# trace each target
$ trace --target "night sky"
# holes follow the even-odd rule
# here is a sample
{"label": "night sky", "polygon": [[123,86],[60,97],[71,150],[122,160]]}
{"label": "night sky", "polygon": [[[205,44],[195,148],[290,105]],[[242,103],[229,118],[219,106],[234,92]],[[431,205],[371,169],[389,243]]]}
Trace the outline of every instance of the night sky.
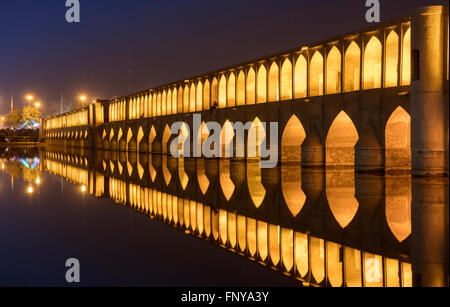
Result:
{"label": "night sky", "polygon": [[[317,41],[368,26],[365,20],[365,0],[229,0],[223,1],[207,0],[81,0],[81,23],[70,24],[65,21],[65,0],[0,0],[0,115],[9,112],[10,92],[14,91],[16,107],[21,107],[24,95],[32,93],[45,104],[44,113],[49,114],[59,110],[60,91],[64,93],[66,106],[70,104],[82,93],[88,95],[89,100],[119,96],[153,87],[288,49],[307,43]],[[413,0],[381,0],[382,22],[408,15],[411,9],[418,6],[449,3],[447,1]],[[130,64],[132,68],[132,81],[130,85],[128,72]]]}

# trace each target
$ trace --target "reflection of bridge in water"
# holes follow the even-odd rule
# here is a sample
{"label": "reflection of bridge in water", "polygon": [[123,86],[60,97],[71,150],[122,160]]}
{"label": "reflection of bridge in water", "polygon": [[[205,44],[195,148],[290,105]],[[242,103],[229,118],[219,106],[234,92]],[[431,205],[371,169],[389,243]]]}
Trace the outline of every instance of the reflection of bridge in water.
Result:
{"label": "reflection of bridge in water", "polygon": [[384,286],[447,285],[448,261],[446,257],[446,231],[448,234],[448,184],[446,180],[413,179],[414,192],[411,193],[411,176],[374,176],[345,171],[306,169],[299,165],[263,170],[254,162],[196,159],[173,159],[164,155],[130,154],[111,151],[76,151],[66,154],[48,151],[43,153],[42,168],[81,186],[96,197],[106,197],[201,239],[311,285],[330,286]]}
{"label": "reflection of bridge in water", "polygon": [[[301,162],[303,166],[330,166],[355,165],[357,170],[372,171],[412,168],[414,174],[448,175],[448,78],[448,7],[434,6],[414,10],[410,16],[387,23],[290,50],[268,57],[169,84],[117,99],[97,101],[86,108],[44,120],[41,138],[50,144],[72,147],[83,147],[118,151],[166,153],[173,137],[168,128],[175,122],[183,121],[193,128],[192,113],[200,113],[204,122],[217,121],[229,137],[222,137],[222,143],[228,144],[233,141],[233,148],[244,149],[247,155],[270,131],[270,127],[263,133],[246,133],[244,140],[237,140],[227,122],[250,122],[258,132],[259,122],[279,122],[279,151],[282,162]],[[198,136],[190,131],[191,144],[202,144],[209,132],[202,129]]]}

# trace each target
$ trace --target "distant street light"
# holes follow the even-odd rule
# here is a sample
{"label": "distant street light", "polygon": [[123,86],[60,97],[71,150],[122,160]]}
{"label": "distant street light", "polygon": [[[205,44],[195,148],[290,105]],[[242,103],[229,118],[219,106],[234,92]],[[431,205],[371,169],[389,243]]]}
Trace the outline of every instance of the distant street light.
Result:
{"label": "distant street light", "polygon": [[38,177],[35,182],[36,182],[37,185],[40,185],[41,181],[42,180]]}
{"label": "distant street light", "polygon": [[85,102],[87,99],[87,97],[83,95],[78,98],[83,102]]}
{"label": "distant street light", "polygon": [[27,193],[30,194],[34,193],[33,192],[33,187],[31,186],[30,185],[27,189]]}
{"label": "distant street light", "polygon": [[27,95],[26,97],[26,101],[27,100],[30,102],[35,98],[31,95]]}
{"label": "distant street light", "polygon": [[40,102],[36,102],[35,105],[36,108],[38,108],[42,105],[41,104]]}
{"label": "distant street light", "polygon": [[84,193],[86,192],[86,187],[87,186],[83,185],[81,187],[81,192]]}

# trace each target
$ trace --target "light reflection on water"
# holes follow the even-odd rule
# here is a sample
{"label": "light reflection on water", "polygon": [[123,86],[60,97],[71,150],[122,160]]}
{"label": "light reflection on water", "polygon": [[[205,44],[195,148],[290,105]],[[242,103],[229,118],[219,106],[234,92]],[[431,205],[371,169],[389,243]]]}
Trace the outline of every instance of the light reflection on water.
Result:
{"label": "light reflection on water", "polygon": [[41,161],[36,170],[31,173],[17,155],[0,160],[3,170],[16,177],[21,174],[30,185],[47,172],[65,179],[78,186],[82,193],[88,193],[98,198],[112,199],[115,203],[129,207],[153,219],[172,226],[189,235],[211,243],[285,275],[305,285],[342,287],[347,286],[383,287],[388,286],[448,285],[448,180],[413,179],[409,176],[380,176],[357,174],[352,170],[303,169],[298,165],[287,165],[274,169],[260,169],[258,163],[225,160],[179,159],[164,156],[129,154],[104,151],[93,152],[87,151],[64,153],[60,151],[40,152],[40,160],[30,159],[24,161]]}

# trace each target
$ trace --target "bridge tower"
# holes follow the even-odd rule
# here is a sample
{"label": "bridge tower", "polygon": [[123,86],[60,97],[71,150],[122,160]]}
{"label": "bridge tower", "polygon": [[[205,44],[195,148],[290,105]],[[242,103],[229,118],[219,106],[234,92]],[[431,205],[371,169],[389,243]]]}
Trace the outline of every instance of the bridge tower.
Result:
{"label": "bridge tower", "polygon": [[412,140],[412,168],[413,174],[419,176],[448,174],[448,41],[448,6],[429,6],[416,9],[412,12],[412,56],[411,79],[411,118]]}

